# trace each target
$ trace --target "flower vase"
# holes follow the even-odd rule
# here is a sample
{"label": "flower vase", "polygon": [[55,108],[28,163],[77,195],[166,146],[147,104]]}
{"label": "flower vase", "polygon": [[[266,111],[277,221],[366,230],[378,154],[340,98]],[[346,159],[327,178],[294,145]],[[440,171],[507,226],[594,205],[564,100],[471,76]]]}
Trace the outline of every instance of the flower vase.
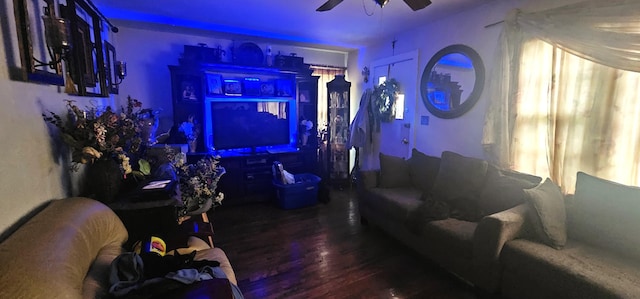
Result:
{"label": "flower vase", "polygon": [[115,160],[109,159],[99,159],[92,164],[88,165],[85,180],[85,192],[86,196],[97,200],[106,204],[114,202],[119,194],[123,181],[123,175],[119,165]]}
{"label": "flower vase", "polygon": [[189,150],[190,153],[194,153],[196,152],[197,144],[197,139],[191,139],[193,140],[188,140],[188,144]]}

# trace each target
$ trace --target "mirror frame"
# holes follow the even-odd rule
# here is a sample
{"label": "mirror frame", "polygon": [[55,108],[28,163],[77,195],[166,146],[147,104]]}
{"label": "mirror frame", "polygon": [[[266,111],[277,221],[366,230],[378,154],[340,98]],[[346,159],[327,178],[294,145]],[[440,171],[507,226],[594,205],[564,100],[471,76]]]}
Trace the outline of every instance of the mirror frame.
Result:
{"label": "mirror frame", "polygon": [[[420,83],[420,91],[423,102],[427,108],[434,116],[445,119],[449,119],[458,117],[469,111],[478,101],[484,86],[485,76],[485,69],[480,55],[470,47],[462,44],[458,44],[445,47],[436,53],[428,62],[423,72]],[[472,62],[475,73],[475,81],[473,89],[467,98],[455,109],[449,111],[441,110],[436,107],[429,101],[427,88],[427,84],[432,70],[438,61],[443,57],[449,54],[453,54],[455,53],[459,53],[467,56]]]}

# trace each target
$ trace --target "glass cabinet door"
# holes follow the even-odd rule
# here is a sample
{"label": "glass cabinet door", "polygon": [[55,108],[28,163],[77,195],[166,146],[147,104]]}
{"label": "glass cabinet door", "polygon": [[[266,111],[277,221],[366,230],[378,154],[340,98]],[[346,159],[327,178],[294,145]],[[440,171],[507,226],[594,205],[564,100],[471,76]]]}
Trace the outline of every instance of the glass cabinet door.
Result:
{"label": "glass cabinet door", "polygon": [[343,75],[338,75],[335,79],[327,83],[328,104],[327,137],[327,149],[326,162],[328,174],[328,178],[332,184],[341,187],[345,185],[349,182],[349,150],[346,145],[349,137],[350,114],[349,109],[350,89],[351,83],[346,81]]}

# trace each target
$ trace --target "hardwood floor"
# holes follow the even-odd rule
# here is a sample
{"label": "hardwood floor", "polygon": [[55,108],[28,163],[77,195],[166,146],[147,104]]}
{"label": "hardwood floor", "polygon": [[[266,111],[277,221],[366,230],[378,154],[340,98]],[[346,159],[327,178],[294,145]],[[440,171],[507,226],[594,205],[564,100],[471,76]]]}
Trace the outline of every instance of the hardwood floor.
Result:
{"label": "hardwood floor", "polygon": [[331,190],[331,202],[294,210],[282,210],[271,204],[258,204],[222,207],[210,213],[215,230],[214,243],[226,252],[234,268],[240,288],[247,299],[254,298],[478,298],[470,287],[376,228],[361,225],[354,191],[341,191]]}

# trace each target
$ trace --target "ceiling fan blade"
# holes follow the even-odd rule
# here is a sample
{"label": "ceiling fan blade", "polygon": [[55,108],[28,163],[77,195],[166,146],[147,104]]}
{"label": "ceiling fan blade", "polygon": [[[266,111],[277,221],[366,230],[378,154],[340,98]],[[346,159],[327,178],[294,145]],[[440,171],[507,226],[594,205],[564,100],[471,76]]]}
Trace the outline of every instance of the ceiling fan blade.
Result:
{"label": "ceiling fan blade", "polygon": [[431,4],[431,1],[429,0],[404,0],[405,3],[414,11],[416,11],[422,9]]}
{"label": "ceiling fan blade", "polygon": [[344,0],[328,0],[328,1],[318,8],[317,7],[316,11],[327,11],[332,9]]}

